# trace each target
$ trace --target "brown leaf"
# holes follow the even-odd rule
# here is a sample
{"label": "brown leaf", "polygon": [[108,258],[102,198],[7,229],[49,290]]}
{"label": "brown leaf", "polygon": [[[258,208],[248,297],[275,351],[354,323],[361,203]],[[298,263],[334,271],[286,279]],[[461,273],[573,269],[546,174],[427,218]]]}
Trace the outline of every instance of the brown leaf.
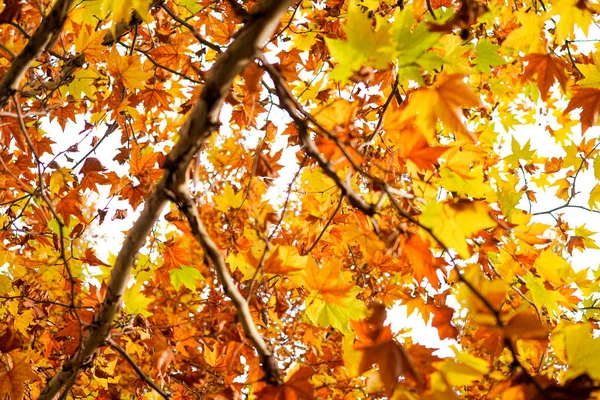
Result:
{"label": "brown leaf", "polygon": [[17,331],[13,330],[9,325],[5,331],[0,337],[0,352],[7,353],[14,349],[18,349],[22,348],[23,344],[23,339],[21,335]]}

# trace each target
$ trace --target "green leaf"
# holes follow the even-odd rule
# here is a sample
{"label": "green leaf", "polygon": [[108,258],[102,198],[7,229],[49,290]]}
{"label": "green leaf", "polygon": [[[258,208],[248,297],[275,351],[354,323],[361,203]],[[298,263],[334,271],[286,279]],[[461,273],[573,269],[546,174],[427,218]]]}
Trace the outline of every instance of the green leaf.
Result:
{"label": "green leaf", "polygon": [[361,290],[356,286],[348,292],[348,296],[343,302],[344,304],[340,305],[323,301],[318,295],[311,295],[306,301],[311,303],[306,307],[306,316],[315,324],[326,327],[332,326],[344,334],[348,334],[352,332],[350,320],[358,320],[365,317],[367,309],[364,303],[355,297]]}
{"label": "green leaf", "polygon": [[173,269],[169,272],[170,276],[170,280],[172,284],[175,288],[180,289],[182,285],[192,291],[196,290],[195,280],[203,280],[204,278],[200,272],[195,268],[191,266],[185,266],[177,269]]}
{"label": "green leaf", "polygon": [[443,60],[435,53],[429,51],[438,41],[441,36],[441,33],[431,32],[426,23],[420,23],[413,29],[416,21],[412,9],[408,7],[396,14],[396,21],[393,25],[391,31],[395,44],[392,50],[394,57],[398,59],[398,76],[404,80],[408,79],[417,81],[421,84],[424,84],[421,74],[422,69],[432,70],[439,67],[443,64]]}
{"label": "green leaf", "polygon": [[376,28],[373,30],[373,22],[357,3],[355,0],[348,5],[348,18],[344,29],[347,35],[347,41],[325,38],[326,43],[333,58],[338,64],[332,72],[331,77],[344,83],[357,71],[364,66],[368,66],[378,69],[386,68],[391,60],[381,55],[379,50],[389,45],[390,35],[388,31],[389,25],[382,17],[376,17]]}
{"label": "green leaf", "polygon": [[482,72],[487,74],[491,74],[492,72],[490,67],[502,65],[506,63],[504,59],[495,52],[501,47],[493,44],[489,39],[482,39],[475,47],[475,52],[476,56],[472,61],[477,71]]}

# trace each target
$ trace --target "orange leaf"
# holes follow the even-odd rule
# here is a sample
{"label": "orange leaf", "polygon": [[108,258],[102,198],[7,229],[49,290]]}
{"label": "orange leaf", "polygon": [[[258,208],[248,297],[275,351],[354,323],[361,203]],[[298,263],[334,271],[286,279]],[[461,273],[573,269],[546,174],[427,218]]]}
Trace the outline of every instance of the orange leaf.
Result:
{"label": "orange leaf", "polygon": [[524,58],[524,61],[528,61],[528,65],[525,68],[522,78],[524,80],[533,80],[534,75],[538,75],[536,80],[542,100],[546,100],[549,89],[554,84],[555,80],[558,80],[564,92],[568,81],[565,71],[568,66],[566,61],[551,54],[530,54]]}
{"label": "orange leaf", "polygon": [[307,400],[314,399],[314,389],[309,380],[313,373],[313,368],[305,366],[298,370],[281,385],[276,385],[266,386],[264,389],[257,393],[257,399],[264,400]]}
{"label": "orange leaf", "polygon": [[349,291],[355,286],[353,282],[346,280],[345,274],[343,274],[337,263],[331,262],[324,262],[321,268],[317,263],[310,259],[305,272],[304,280],[307,288],[320,292],[325,302],[344,306],[344,300],[347,296]]}
{"label": "orange leaf", "polygon": [[8,366],[8,369],[4,364],[0,364],[0,392],[3,398],[7,395],[10,400],[20,400],[24,397],[25,387],[25,382],[32,380],[37,379],[37,376],[32,369],[27,357],[23,357],[18,361],[14,362],[12,366]]}
{"label": "orange leaf", "polygon": [[354,346],[355,349],[364,351],[363,352],[358,372],[361,374],[372,368],[373,365],[377,364],[379,368],[379,374],[384,387],[385,392],[389,395],[393,393],[398,383],[399,378],[403,375],[415,379],[416,375],[407,354],[402,346],[394,340],[390,325],[384,326],[386,315],[386,311],[385,306],[378,304],[373,307],[373,312],[370,317],[360,321],[351,321],[352,326],[357,336],[357,341]]}
{"label": "orange leaf", "polygon": [[551,330],[551,327],[542,323],[538,315],[528,312],[521,312],[512,317],[508,323],[504,327],[504,331],[505,335],[514,337],[520,339],[547,339]]}
{"label": "orange leaf", "polygon": [[453,75],[442,77],[437,85],[433,89],[429,88],[420,89],[413,93],[409,100],[408,105],[403,112],[403,119],[406,120],[418,116],[415,121],[426,135],[428,139],[431,139],[435,130],[435,124],[439,119],[445,127],[445,128],[464,137],[476,142],[477,138],[469,131],[463,122],[464,118],[462,108],[477,107],[481,106],[481,102],[478,95],[463,81],[464,76],[460,74],[453,74]]}
{"label": "orange leaf", "polygon": [[438,159],[449,147],[433,147],[429,145],[426,139],[420,131],[412,124],[410,126],[403,129],[396,136],[394,139],[396,144],[397,144],[398,154],[400,158],[411,160],[417,167],[423,170],[435,170],[434,166],[438,164]]}
{"label": "orange leaf", "polygon": [[441,306],[439,307],[430,307],[430,309],[433,314],[432,326],[437,328],[440,339],[452,338],[456,338],[458,335],[458,331],[454,325],[452,325],[451,321],[455,310],[447,306]]}
{"label": "orange leaf", "polygon": [[411,265],[414,275],[418,282],[421,282],[426,277],[428,281],[434,288],[439,289],[439,280],[436,272],[437,270],[434,264],[435,261],[431,252],[429,243],[427,243],[417,235],[413,235],[406,241],[402,247],[402,253],[408,260]]}
{"label": "orange leaf", "polygon": [[76,189],[71,191],[60,200],[57,203],[56,208],[56,212],[61,215],[66,226],[69,226],[71,216],[76,216],[82,223],[87,223],[82,213],[81,197],[78,189]]}
{"label": "orange leaf", "polygon": [[572,89],[573,95],[564,113],[568,113],[577,108],[582,108],[580,119],[582,126],[582,133],[584,133],[592,126],[596,125],[600,111],[600,89],[594,88],[585,88],[577,87]]}

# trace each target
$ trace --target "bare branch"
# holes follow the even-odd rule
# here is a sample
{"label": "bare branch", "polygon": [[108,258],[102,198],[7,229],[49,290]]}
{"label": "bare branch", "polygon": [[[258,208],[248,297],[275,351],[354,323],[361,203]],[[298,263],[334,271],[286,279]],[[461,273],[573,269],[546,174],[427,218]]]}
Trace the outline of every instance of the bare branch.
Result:
{"label": "bare branch", "polygon": [[[116,259],[107,288],[106,295],[99,311],[95,316],[88,332],[81,345],[73,356],[53,378],[49,380],[40,395],[39,399],[46,400],[54,399],[59,393],[69,390],[81,369],[91,364],[97,350],[108,338],[112,322],[120,308],[132,267],[139,249],[144,245],[146,238],[168,201],[168,193],[177,193],[187,185],[187,172],[188,166],[194,155],[213,131],[218,128],[221,107],[234,79],[254,56],[256,52],[272,35],[280,19],[288,8],[292,1],[269,0],[259,4],[259,10],[253,16],[238,32],[235,39],[227,49],[217,60],[210,72],[198,101],[185,124],[180,130],[180,139],[169,154],[164,166],[165,173],[153,192],[146,201],[143,211],[129,232]],[[266,345],[260,349],[265,354],[269,354]],[[258,340],[253,344],[262,346]]]}

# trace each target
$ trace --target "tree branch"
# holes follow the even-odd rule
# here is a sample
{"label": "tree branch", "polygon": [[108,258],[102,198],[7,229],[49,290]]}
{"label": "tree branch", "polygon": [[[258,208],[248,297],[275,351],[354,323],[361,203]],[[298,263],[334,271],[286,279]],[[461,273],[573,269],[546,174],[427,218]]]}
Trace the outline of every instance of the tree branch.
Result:
{"label": "tree branch", "polygon": [[127,352],[127,351],[111,339],[109,338],[107,341],[108,345],[120,354],[130,365],[141,379],[153,389],[161,396],[165,399],[170,400],[171,396],[163,391],[151,378],[147,376]]}
{"label": "tree branch", "polygon": [[199,215],[195,204],[190,194],[187,186],[180,186],[177,192],[172,193],[173,199],[185,215],[188,220],[193,234],[205,250],[205,254],[211,261],[217,273],[218,279],[226,295],[231,299],[237,310],[238,319],[242,326],[245,334],[258,352],[263,370],[265,373],[265,381],[270,384],[281,384],[281,374],[273,354],[269,347],[257,329],[252,317],[248,303],[244,297],[237,288],[226,264],[223,256],[218,248],[205,229]]}
{"label": "tree branch", "polygon": [[144,245],[146,238],[168,201],[168,193],[177,193],[187,185],[187,172],[188,166],[194,155],[210,135],[219,125],[219,118],[221,107],[234,79],[254,56],[256,52],[269,38],[274,32],[279,21],[292,2],[291,0],[270,0],[258,4],[259,12],[253,14],[253,18],[238,31],[235,39],[223,54],[218,58],[210,72],[197,103],[180,131],[180,139],[169,154],[164,166],[165,173],[153,192],[146,201],[143,211],[129,232],[116,259],[107,287],[106,296],[81,345],[72,357],[53,378],[49,380],[40,395],[39,400],[53,400],[56,395],[69,389],[73,384],[80,370],[91,363],[97,350],[108,338],[112,322],[120,308],[133,263],[140,248]]}
{"label": "tree branch", "polygon": [[20,82],[30,66],[39,56],[44,49],[50,45],[52,38],[59,34],[62,29],[68,13],[75,0],[57,0],[49,14],[45,17],[20,54],[11,61],[9,69],[0,82],[0,109],[6,105],[10,97],[18,90]]}

